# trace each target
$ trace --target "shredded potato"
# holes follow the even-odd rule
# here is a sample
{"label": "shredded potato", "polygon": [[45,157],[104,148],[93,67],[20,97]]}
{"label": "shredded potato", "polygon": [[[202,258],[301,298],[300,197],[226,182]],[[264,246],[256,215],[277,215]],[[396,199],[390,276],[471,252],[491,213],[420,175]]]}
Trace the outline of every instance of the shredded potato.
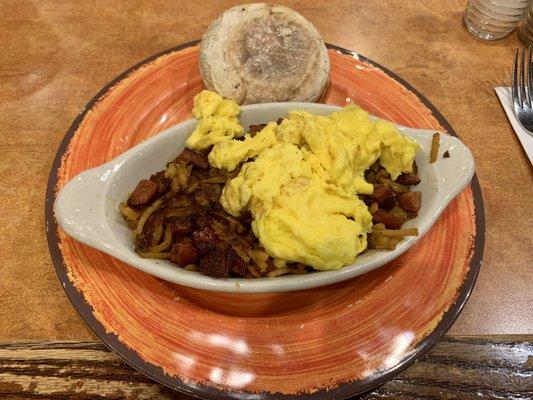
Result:
{"label": "shredded potato", "polygon": [[291,273],[291,268],[287,267],[283,267],[285,268],[277,269],[276,269],[272,271],[267,274],[268,277],[274,277],[283,275]]}
{"label": "shredded potato", "polygon": [[402,238],[405,236],[418,236],[419,233],[417,228],[406,228],[404,229],[391,230],[387,229],[376,229],[377,232],[382,235],[390,237],[398,238]]}
{"label": "shredded potato", "polygon": [[174,193],[178,193],[179,192],[181,187],[180,186],[179,180],[178,176],[173,176],[171,182],[171,189]]}
{"label": "shredded potato", "polygon": [[139,237],[141,236],[143,229],[144,225],[151,214],[159,208],[163,202],[164,198],[160,198],[147,208],[140,217],[137,226],[134,231],[134,237],[140,238]]}
{"label": "shredded potato", "polygon": [[375,249],[379,249],[394,250],[399,242],[399,238],[393,238],[382,235],[380,231],[375,231],[370,234],[368,238],[369,247]]}
{"label": "shredded potato", "polygon": [[436,161],[438,155],[440,142],[440,134],[437,132],[435,132],[432,137],[431,147],[430,154],[430,161],[428,162],[432,163]]}
{"label": "shredded potato", "polygon": [[255,270],[255,269],[251,264],[247,264],[246,267],[249,272],[255,277],[258,278],[262,276],[259,272]]}
{"label": "shredded potato", "polygon": [[168,167],[167,168],[164,173],[164,177],[169,179],[173,177],[177,172],[178,168],[178,163],[169,163]]}
{"label": "shredded potato", "polygon": [[141,257],[145,258],[164,259],[168,258],[170,255],[170,253],[168,252],[145,252],[139,251],[137,252]]}
{"label": "shredded potato", "polygon": [[180,165],[176,174],[179,182],[182,187],[186,187],[192,170],[192,165],[184,166],[186,165]]}
{"label": "shredded potato", "polygon": [[172,241],[172,235],[171,230],[169,226],[167,226],[165,232],[165,234],[163,242],[157,245],[153,246],[151,246],[148,250],[149,253],[156,253],[161,252],[165,250],[171,245]]}
{"label": "shredded potato", "polygon": [[268,261],[269,255],[265,251],[259,250],[250,249],[246,250],[248,254],[254,262],[259,268],[262,273],[268,269],[267,259]]}
{"label": "shredded potato", "polygon": [[299,263],[298,263],[295,268],[291,268],[290,274],[298,274],[296,275],[302,274],[306,274],[307,272],[305,264]]}
{"label": "shredded potato", "polygon": [[232,245],[233,250],[234,250],[237,254],[245,263],[249,263],[250,259],[251,259],[249,255],[239,246],[235,245]]}
{"label": "shredded potato", "polygon": [[128,223],[132,228],[136,228],[139,218],[139,213],[138,213],[130,207],[124,202],[120,202],[119,208],[122,214]]}
{"label": "shredded potato", "polygon": [[159,242],[163,233],[163,226],[161,225],[157,225],[154,229],[152,235],[152,240],[151,242],[152,246],[158,245],[156,244],[159,243]]}
{"label": "shredded potato", "polygon": [[174,162],[169,164],[164,174],[165,178],[171,179],[171,188],[174,193],[178,193],[182,188],[186,188],[192,169],[192,165],[187,165],[180,162]]}
{"label": "shredded potato", "polygon": [[409,191],[407,187],[392,180],[387,178],[379,178],[380,183],[389,185],[394,192],[397,193],[405,193]]}
{"label": "shredded potato", "polygon": [[227,179],[226,177],[211,177],[213,178],[208,178],[203,181],[206,183],[225,183]]}
{"label": "shredded potato", "polygon": [[167,218],[178,217],[184,217],[192,215],[193,215],[196,213],[192,210],[184,209],[180,209],[172,210],[172,209],[169,211],[164,213],[164,216]]}

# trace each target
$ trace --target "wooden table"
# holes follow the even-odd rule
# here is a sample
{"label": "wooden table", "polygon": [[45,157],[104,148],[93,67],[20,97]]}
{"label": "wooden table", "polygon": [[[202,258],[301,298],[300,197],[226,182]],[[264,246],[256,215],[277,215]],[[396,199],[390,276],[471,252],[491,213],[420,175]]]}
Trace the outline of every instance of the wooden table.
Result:
{"label": "wooden table", "polygon": [[[185,398],[147,380],[106,350],[82,323],[60,287],[48,253],[43,215],[45,189],[54,154],[67,128],[85,103],[106,83],[136,62],[177,44],[200,38],[211,20],[236,1],[70,1],[0,1],[0,205],[0,398],[75,396],[81,398],[107,397],[148,398],[154,397]],[[515,45],[519,43],[516,32],[497,42],[484,42],[471,37],[463,27],[461,19],[466,1],[430,1],[372,0],[361,2],[331,1],[278,1],[302,13],[315,24],[327,42],[357,51],[395,71],[422,92],[443,114],[474,153],[485,204],[486,238],[484,260],[473,295],[446,338],[427,356],[390,383],[368,395],[369,399],[393,395],[401,398],[458,396],[459,398],[532,397],[533,285],[532,279],[533,249],[531,229],[532,169],[494,93],[493,87],[510,84],[510,69]]]}

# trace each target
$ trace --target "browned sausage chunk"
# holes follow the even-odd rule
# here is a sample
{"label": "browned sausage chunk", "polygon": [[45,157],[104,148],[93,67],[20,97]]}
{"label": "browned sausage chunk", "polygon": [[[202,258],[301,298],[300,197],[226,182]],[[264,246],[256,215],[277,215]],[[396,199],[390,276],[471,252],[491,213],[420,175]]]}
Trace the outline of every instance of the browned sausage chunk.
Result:
{"label": "browned sausage chunk", "polygon": [[209,164],[208,160],[206,156],[198,152],[185,148],[182,153],[178,156],[178,160],[182,161],[187,164],[191,164],[201,169],[205,170],[209,169]]}
{"label": "browned sausage chunk", "polygon": [[379,207],[385,209],[391,209],[395,204],[394,191],[387,185],[379,185],[374,187],[374,190],[371,196],[372,200],[378,203]]}
{"label": "browned sausage chunk", "polygon": [[199,255],[198,250],[190,238],[182,238],[173,245],[171,249],[169,260],[175,263],[180,267],[184,267],[197,261]]}
{"label": "browned sausage chunk", "polygon": [[398,203],[400,207],[406,211],[411,212],[418,212],[420,208],[421,204],[421,192],[417,191],[408,192],[398,195]]}
{"label": "browned sausage chunk", "polygon": [[220,185],[212,184],[204,184],[202,188],[195,190],[192,194],[196,203],[202,206],[207,206],[211,204],[218,204],[222,193],[222,188]]}
{"label": "browned sausage chunk", "polygon": [[193,232],[195,227],[194,224],[194,218],[193,214],[188,216],[178,217],[172,219],[168,221],[170,229],[174,237],[183,235],[188,234]]}
{"label": "browned sausage chunk", "polygon": [[243,259],[239,257],[235,251],[231,247],[227,249],[226,257],[226,261],[229,265],[231,272],[236,275],[243,277],[245,277],[247,273],[246,265]]}
{"label": "browned sausage chunk", "polygon": [[154,212],[146,221],[143,227],[143,230],[140,236],[135,239],[135,244],[137,249],[144,251],[146,251],[151,245],[152,240],[152,236],[156,226],[161,225],[162,221],[161,217]]}
{"label": "browned sausage chunk", "polygon": [[246,266],[244,262],[236,253],[232,248],[221,242],[217,244],[208,252],[201,255],[198,267],[198,271],[209,276],[220,278],[229,276],[231,272],[236,275],[243,277],[245,277],[247,272]]}
{"label": "browned sausage chunk", "polygon": [[215,245],[219,242],[219,240],[214,231],[210,226],[205,226],[193,232],[193,239],[195,244],[199,250],[202,253],[207,251],[213,249]]}
{"label": "browned sausage chunk", "polygon": [[150,202],[154,199],[158,192],[158,185],[150,180],[144,179],[139,182],[134,190],[128,200],[128,204],[132,206],[141,206],[145,205]]}
{"label": "browned sausage chunk", "polygon": [[248,132],[252,137],[256,135],[255,134],[261,131],[267,124],[258,124],[256,125],[251,125],[249,128]]}
{"label": "browned sausage chunk", "polygon": [[159,194],[160,193],[165,193],[170,186],[170,184],[171,180],[166,178],[164,175],[165,171],[160,171],[160,172],[153,174],[150,178],[150,180],[158,185]]}
{"label": "browned sausage chunk", "polygon": [[178,193],[164,202],[163,208],[167,209],[172,208],[192,208],[193,204],[190,198],[185,194]]}
{"label": "browned sausage chunk", "polygon": [[224,249],[222,249],[220,245],[216,245],[211,251],[201,254],[200,259],[198,266],[198,271],[206,275],[217,278],[220,278],[229,276],[230,269],[230,265],[226,261],[226,255]]}
{"label": "browned sausage chunk", "polygon": [[396,180],[396,182],[406,186],[417,185],[420,181],[420,177],[419,179],[418,173],[412,172],[414,173],[402,173]]}
{"label": "browned sausage chunk", "polygon": [[406,219],[386,211],[379,209],[373,214],[373,223],[383,223],[387,228],[392,229],[398,229],[402,226]]}

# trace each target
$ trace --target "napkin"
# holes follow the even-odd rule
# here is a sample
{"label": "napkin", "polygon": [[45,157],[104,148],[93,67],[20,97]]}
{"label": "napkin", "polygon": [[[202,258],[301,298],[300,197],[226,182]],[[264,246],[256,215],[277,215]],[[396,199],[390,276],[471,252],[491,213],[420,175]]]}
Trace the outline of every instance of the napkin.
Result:
{"label": "napkin", "polygon": [[516,134],[526,153],[531,163],[533,164],[533,137],[521,126],[516,117],[513,110],[512,101],[511,88],[507,87],[496,87],[495,90],[498,97]]}

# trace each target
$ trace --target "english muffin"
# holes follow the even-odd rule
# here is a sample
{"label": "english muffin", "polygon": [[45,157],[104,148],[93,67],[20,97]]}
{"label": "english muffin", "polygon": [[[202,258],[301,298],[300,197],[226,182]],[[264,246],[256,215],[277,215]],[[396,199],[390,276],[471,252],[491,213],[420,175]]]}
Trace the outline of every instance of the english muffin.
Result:
{"label": "english muffin", "polygon": [[205,86],[225,97],[234,99],[240,104],[293,101],[312,102],[317,101],[326,88],[329,80],[330,63],[324,42],[316,28],[300,14],[286,7],[261,3],[253,3],[233,7],[220,15],[209,27],[201,40],[199,67]]}

